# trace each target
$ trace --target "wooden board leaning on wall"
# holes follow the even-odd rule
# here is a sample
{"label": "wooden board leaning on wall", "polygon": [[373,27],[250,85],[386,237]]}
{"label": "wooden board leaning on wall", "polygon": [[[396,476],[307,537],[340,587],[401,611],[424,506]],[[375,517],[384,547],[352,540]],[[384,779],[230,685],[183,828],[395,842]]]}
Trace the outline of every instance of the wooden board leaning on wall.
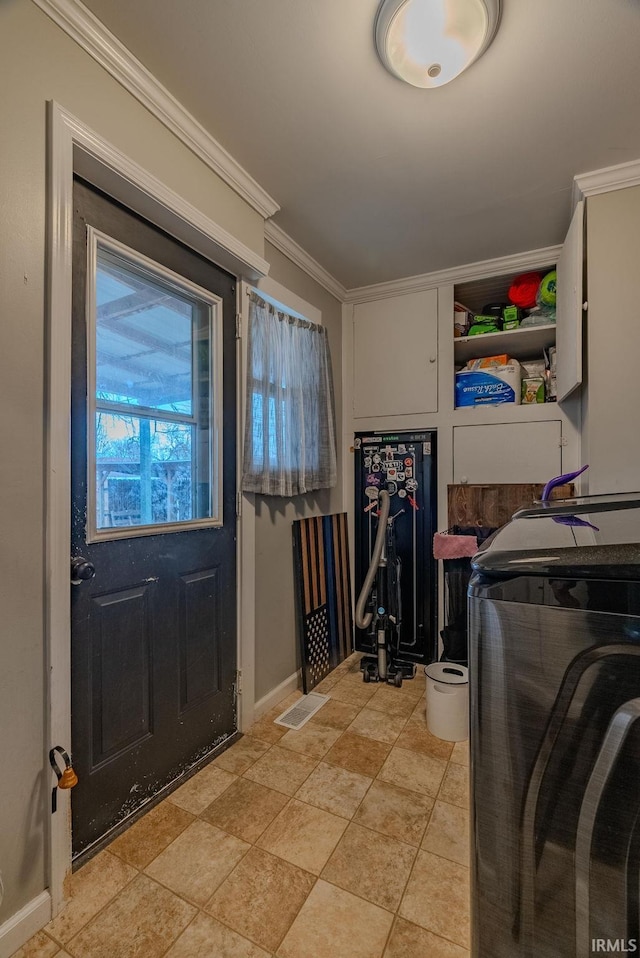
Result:
{"label": "wooden board leaning on wall", "polygon": [[[453,526],[497,528],[509,522],[515,512],[522,508],[531,507],[535,501],[540,499],[544,486],[540,484],[448,484],[448,528]],[[574,493],[574,484],[565,484],[554,489],[551,496],[555,499],[571,497]]]}

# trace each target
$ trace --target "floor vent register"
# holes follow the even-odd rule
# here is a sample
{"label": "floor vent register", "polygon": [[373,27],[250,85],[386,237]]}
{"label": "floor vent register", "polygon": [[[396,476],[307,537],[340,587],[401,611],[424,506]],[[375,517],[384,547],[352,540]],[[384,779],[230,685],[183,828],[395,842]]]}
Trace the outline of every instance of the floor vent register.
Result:
{"label": "floor vent register", "polygon": [[275,723],[288,728],[298,730],[329,700],[329,696],[316,693],[310,693],[303,696],[284,712],[274,720]]}

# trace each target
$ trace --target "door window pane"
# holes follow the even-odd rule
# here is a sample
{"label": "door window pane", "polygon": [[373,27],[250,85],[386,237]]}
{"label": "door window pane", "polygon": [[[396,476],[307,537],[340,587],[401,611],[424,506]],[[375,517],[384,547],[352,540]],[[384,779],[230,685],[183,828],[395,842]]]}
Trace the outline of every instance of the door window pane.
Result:
{"label": "door window pane", "polygon": [[221,361],[213,332],[219,321],[216,298],[173,276],[115,250],[98,240],[96,245],[92,334],[94,367],[90,372],[93,430],[90,487],[94,496],[93,526],[97,534],[113,531],[111,536],[139,535],[147,527],[219,520],[217,475],[220,467],[216,439],[216,397],[221,385]]}
{"label": "door window pane", "polygon": [[107,250],[98,248],[96,284],[96,398],[127,404],[192,414],[193,329],[194,315],[193,301],[138,271],[119,256]]}
{"label": "door window pane", "polygon": [[96,481],[97,529],[177,522],[210,516],[210,499],[206,481],[203,488],[196,483],[193,462],[195,426],[134,416],[97,412],[96,417]]}

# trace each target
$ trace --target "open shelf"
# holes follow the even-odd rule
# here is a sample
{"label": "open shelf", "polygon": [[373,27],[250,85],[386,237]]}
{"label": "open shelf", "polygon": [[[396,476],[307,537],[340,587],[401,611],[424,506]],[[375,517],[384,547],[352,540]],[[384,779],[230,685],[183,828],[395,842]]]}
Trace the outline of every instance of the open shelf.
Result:
{"label": "open shelf", "polygon": [[541,326],[532,326],[501,332],[489,333],[468,337],[454,338],[454,358],[456,365],[463,365],[472,359],[505,353],[512,359],[531,359],[542,355],[542,349],[554,345],[556,337],[556,325],[554,323]]}

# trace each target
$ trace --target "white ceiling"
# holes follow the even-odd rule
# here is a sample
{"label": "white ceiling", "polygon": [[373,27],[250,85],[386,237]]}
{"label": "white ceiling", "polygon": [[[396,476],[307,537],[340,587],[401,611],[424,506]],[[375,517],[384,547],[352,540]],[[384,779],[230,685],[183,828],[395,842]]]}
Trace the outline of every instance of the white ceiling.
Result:
{"label": "white ceiling", "polygon": [[83,0],[90,9],[282,207],[273,220],[348,289],[560,243],[568,226],[573,175],[640,158],[640,0],[503,0],[502,21],[496,38],[484,57],[448,86],[433,90],[415,90],[386,73],[375,53],[372,31],[378,0],[112,0]]}

